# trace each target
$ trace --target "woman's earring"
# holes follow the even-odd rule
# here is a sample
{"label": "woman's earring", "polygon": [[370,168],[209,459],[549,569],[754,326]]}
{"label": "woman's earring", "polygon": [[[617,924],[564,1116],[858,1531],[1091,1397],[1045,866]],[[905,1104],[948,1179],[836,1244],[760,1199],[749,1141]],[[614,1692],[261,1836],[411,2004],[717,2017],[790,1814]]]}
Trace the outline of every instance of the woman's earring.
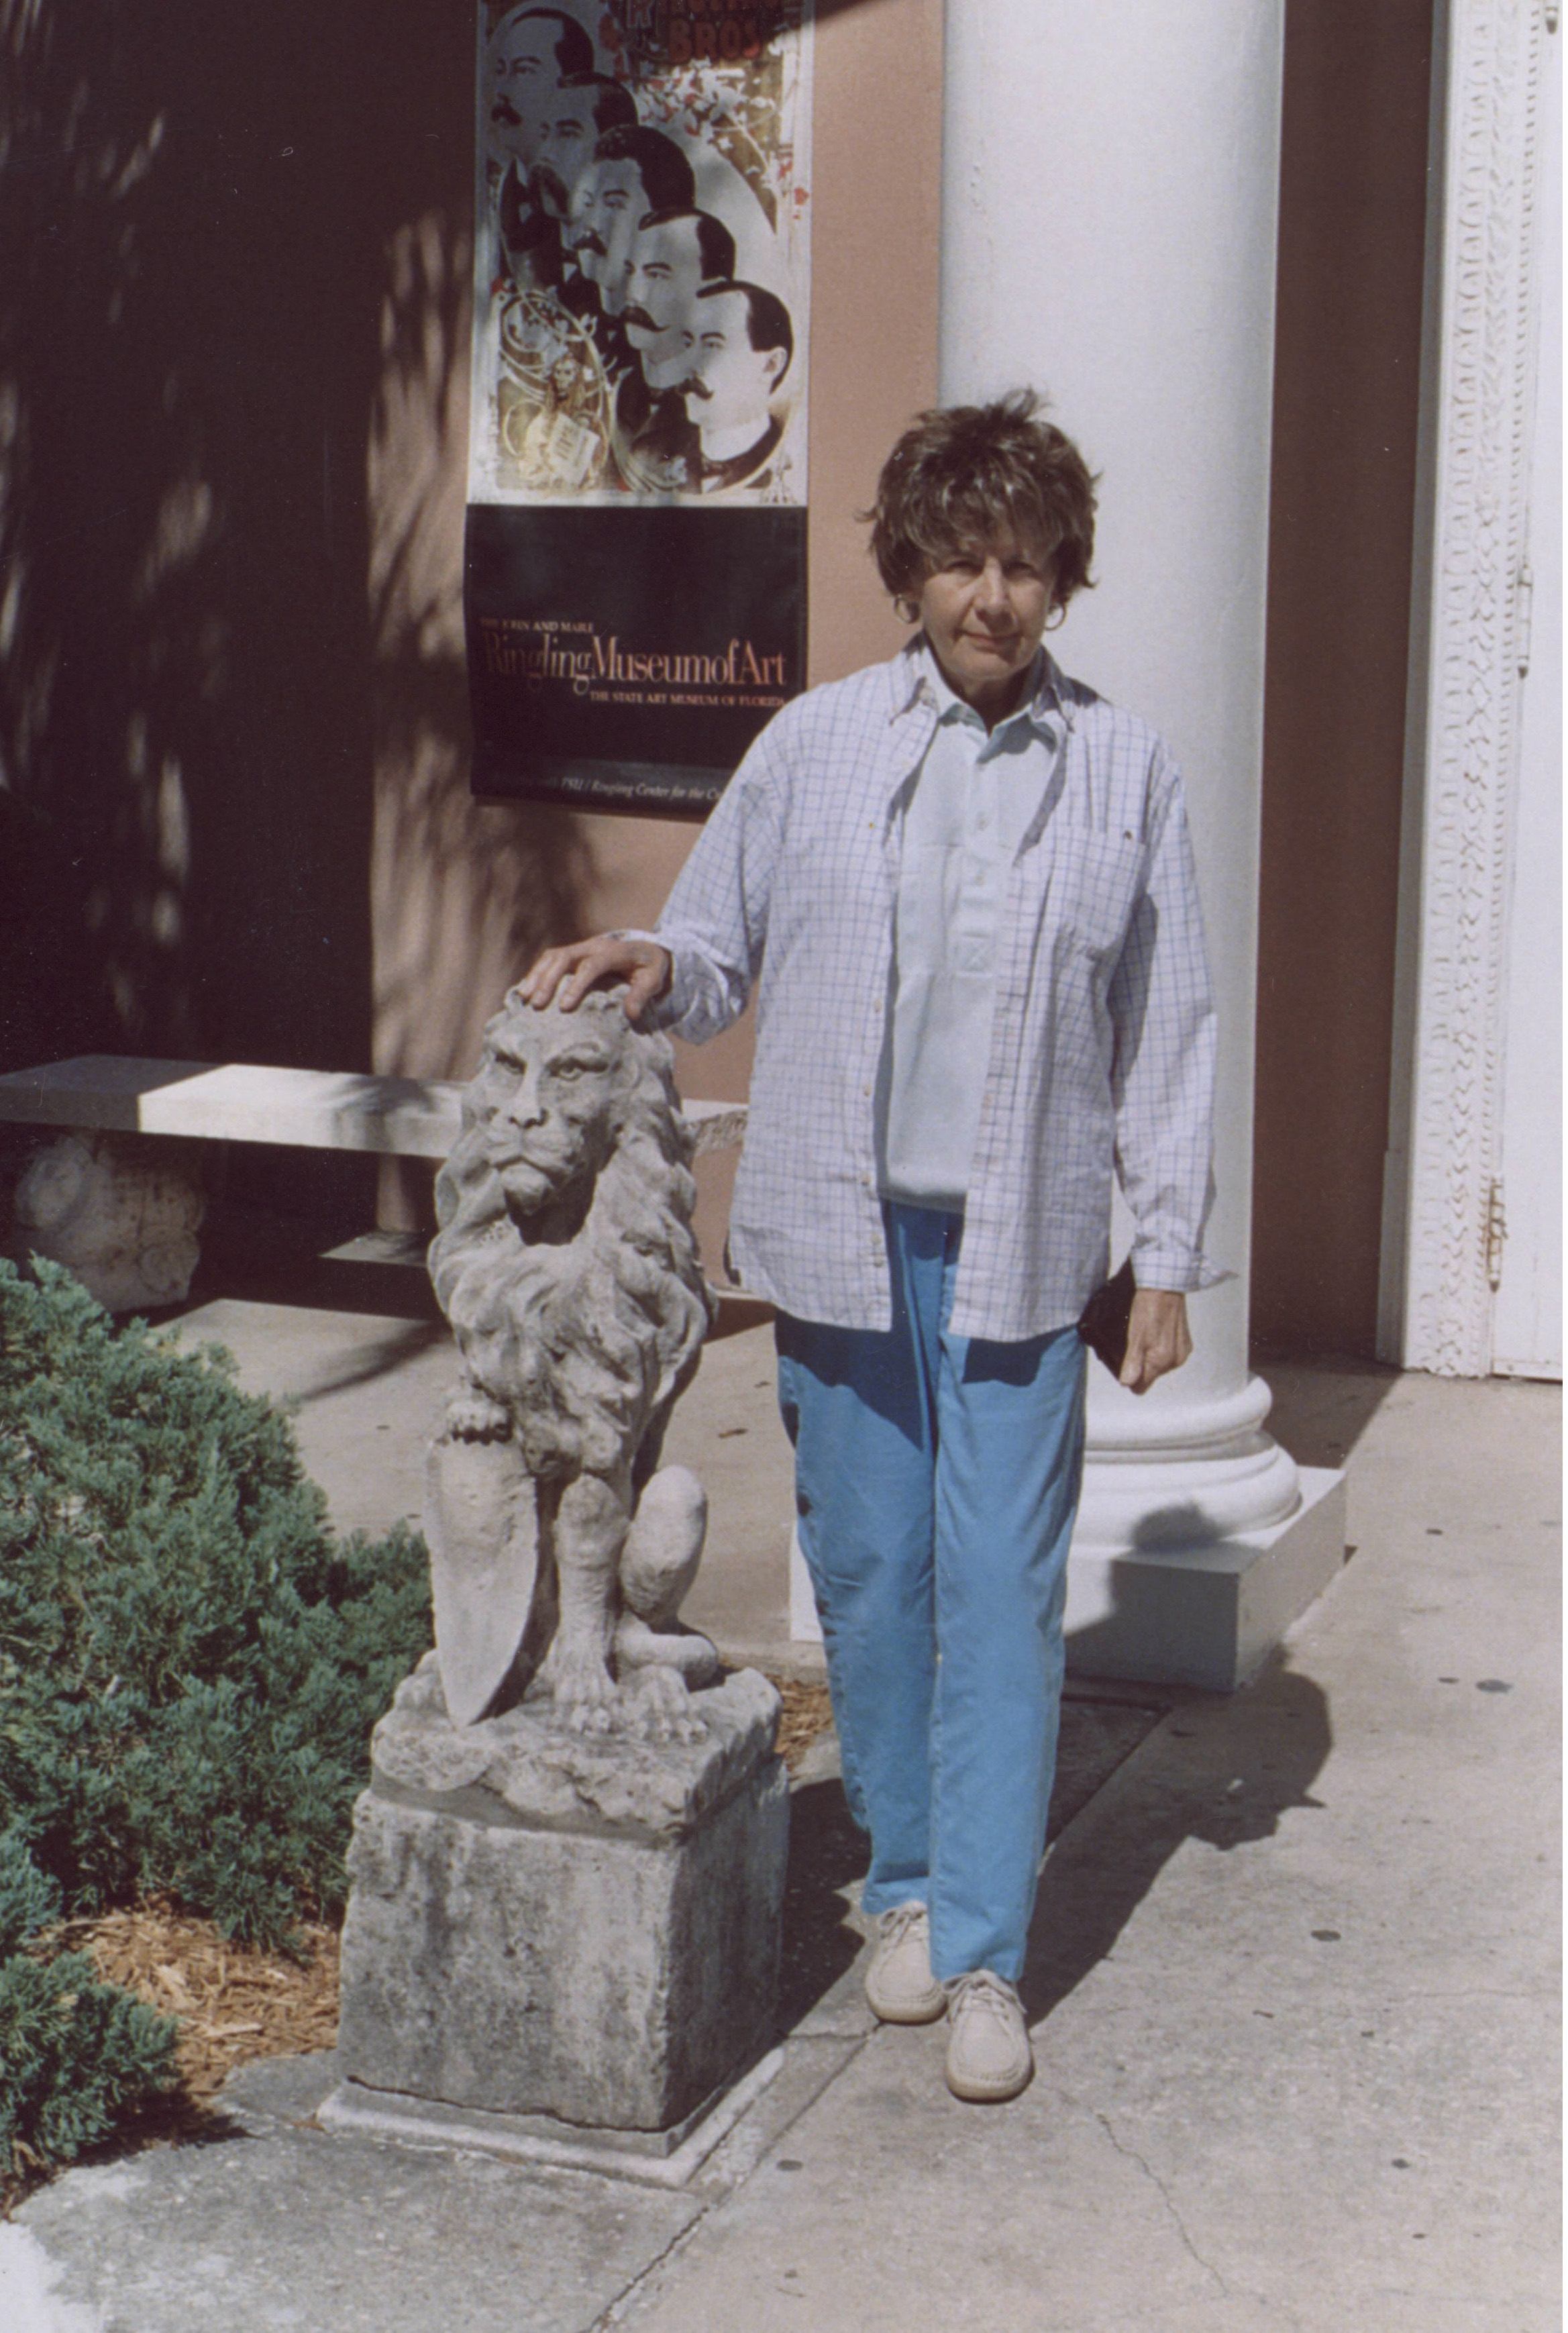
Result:
{"label": "woman's earring", "polygon": [[918,620],[919,613],[919,602],[909,594],[899,594],[895,597],[894,603],[895,612],[900,619],[909,625]]}
{"label": "woman's earring", "polygon": [[1053,610],[1054,620],[1048,619],[1043,628],[1046,631],[1050,632],[1059,630],[1066,619],[1067,609],[1064,603],[1057,602]]}

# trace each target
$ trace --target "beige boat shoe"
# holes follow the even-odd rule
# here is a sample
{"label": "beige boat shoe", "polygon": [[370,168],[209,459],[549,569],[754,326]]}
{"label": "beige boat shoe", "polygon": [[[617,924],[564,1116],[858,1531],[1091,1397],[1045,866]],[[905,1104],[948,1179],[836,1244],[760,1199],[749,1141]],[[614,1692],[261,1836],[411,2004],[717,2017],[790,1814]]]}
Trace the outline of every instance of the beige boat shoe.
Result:
{"label": "beige boat shoe", "polygon": [[880,1915],[877,1940],[864,1985],[869,2004],[880,2021],[898,2024],[932,2023],[943,2015],[948,2003],[946,1991],[933,1974],[930,1962],[928,1917],[925,1905],[906,1901]]}
{"label": "beige boat shoe", "polygon": [[946,2068],[948,2084],[954,2096],[969,2103],[999,2103],[1015,2097],[1026,2087],[1034,2071],[1032,2047],[1015,1987],[991,1972],[983,1970],[964,1974],[947,1987],[950,2027]]}

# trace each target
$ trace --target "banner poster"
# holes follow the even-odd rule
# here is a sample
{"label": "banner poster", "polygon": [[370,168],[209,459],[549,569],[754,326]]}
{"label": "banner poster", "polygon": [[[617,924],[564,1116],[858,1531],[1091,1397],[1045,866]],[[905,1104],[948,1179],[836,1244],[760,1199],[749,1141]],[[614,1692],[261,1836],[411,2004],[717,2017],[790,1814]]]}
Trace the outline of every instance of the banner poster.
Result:
{"label": "banner poster", "polygon": [[479,1],[476,287],[465,596],[476,793],[667,815],[707,813],[758,729],[804,684],[812,0],[565,0],[554,6]]}

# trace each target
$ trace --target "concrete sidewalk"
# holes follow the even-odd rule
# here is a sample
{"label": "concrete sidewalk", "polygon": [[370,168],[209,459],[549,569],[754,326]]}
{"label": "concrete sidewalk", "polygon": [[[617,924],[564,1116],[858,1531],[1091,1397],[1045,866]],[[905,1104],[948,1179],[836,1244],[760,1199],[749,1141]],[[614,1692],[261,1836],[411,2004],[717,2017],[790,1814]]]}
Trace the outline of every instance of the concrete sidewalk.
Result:
{"label": "concrete sidewalk", "polygon": [[[1263,1679],[1232,1698],[1173,1693],[1170,1708],[1058,1839],[1046,1865],[1026,1983],[1040,2070],[1025,2097],[999,2110],[959,2107],[941,2084],[942,2031],[873,2029],[852,1967],[797,2021],[772,2080],[688,2184],[671,2189],[326,2135],[310,2118],[332,2082],[331,2059],[277,2060],[230,2083],[231,2137],[66,2174],[0,2229],[0,2325],[8,2333],[259,2333],[298,2325],[317,2333],[1547,2333],[1559,2323],[1554,1999],[1560,1396],[1551,1387],[1275,1368],[1279,1438],[1306,1463],[1349,1464],[1353,1560]],[[417,1506],[417,1423],[433,1414],[448,1365],[437,1334],[417,1324],[209,1307],[189,1325],[236,1344],[247,1379],[302,1394],[301,1440],[342,1522],[375,1528]],[[676,1450],[708,1481],[715,1515],[707,1576],[687,1610],[734,1650],[784,1654],[788,1462],[773,1409],[765,1330],[715,1343],[676,1428]]]}

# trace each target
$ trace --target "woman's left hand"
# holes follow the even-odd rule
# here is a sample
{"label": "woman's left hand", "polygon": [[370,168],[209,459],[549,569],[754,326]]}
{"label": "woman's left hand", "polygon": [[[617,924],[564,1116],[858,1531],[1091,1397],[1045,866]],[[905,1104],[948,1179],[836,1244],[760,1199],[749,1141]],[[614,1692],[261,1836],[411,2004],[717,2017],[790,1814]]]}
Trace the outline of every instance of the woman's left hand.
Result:
{"label": "woman's left hand", "polygon": [[1162,1376],[1180,1367],[1192,1353],[1192,1342],[1188,1324],[1185,1295],[1176,1291],[1140,1289],[1135,1292],[1130,1314],[1127,1349],[1119,1382],[1135,1393],[1142,1394]]}

